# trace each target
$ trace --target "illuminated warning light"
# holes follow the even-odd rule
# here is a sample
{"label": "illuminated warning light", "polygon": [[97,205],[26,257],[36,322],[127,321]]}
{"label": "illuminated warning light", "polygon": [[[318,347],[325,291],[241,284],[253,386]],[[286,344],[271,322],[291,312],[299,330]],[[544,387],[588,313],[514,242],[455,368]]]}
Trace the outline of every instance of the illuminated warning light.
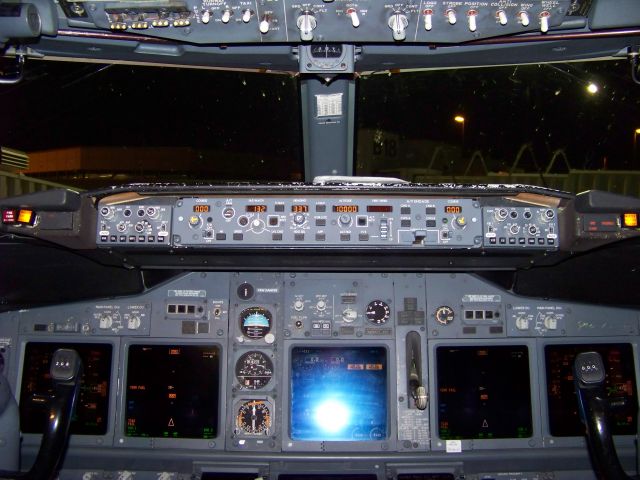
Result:
{"label": "illuminated warning light", "polygon": [[32,225],[35,223],[35,219],[36,217],[35,212],[25,209],[21,209],[18,213],[18,222],[23,224]]}
{"label": "illuminated warning light", "polygon": [[636,228],[639,226],[638,221],[638,214],[636,213],[624,213],[623,216],[623,227],[630,228]]}
{"label": "illuminated warning light", "polygon": [[12,224],[17,222],[17,214],[16,210],[3,210],[2,213],[2,222],[5,224]]}
{"label": "illuminated warning light", "polygon": [[180,349],[178,348],[171,348],[173,349],[169,349],[169,355],[180,355]]}

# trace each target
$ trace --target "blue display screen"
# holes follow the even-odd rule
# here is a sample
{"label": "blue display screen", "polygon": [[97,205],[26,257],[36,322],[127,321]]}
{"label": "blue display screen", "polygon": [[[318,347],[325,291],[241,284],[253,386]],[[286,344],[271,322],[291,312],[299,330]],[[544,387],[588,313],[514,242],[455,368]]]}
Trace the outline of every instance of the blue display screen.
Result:
{"label": "blue display screen", "polygon": [[293,347],[291,356],[290,436],[292,440],[337,441],[379,441],[387,438],[387,351],[385,347]]}

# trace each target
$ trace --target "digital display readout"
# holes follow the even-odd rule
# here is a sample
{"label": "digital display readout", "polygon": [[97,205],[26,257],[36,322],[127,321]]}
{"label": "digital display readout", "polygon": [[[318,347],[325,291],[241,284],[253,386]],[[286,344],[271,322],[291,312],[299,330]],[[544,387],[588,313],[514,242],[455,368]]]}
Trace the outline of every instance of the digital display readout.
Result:
{"label": "digital display readout", "polygon": [[292,440],[323,441],[381,441],[388,437],[387,351],[385,347],[294,347],[291,352],[290,436]]}
{"label": "digital display readout", "polygon": [[393,207],[389,205],[370,205],[366,207],[367,212],[372,213],[389,213],[393,211]]}
{"label": "digital display readout", "polygon": [[545,346],[545,355],[547,386],[547,398],[549,409],[549,425],[551,435],[558,437],[577,436],[584,436],[584,427],[581,422],[573,377],[573,364],[578,353],[592,351],[599,352],[604,363],[606,373],[604,390],[608,399],[621,404],[611,411],[611,430],[614,435],[635,435],[638,407],[635,373],[633,345],[626,343],[619,344],[549,345]]}
{"label": "digital display readout", "polygon": [[193,212],[196,213],[208,213],[211,211],[210,206],[211,205],[201,204],[197,204],[193,206]]}
{"label": "digital display readout", "polygon": [[447,214],[458,214],[462,213],[462,207],[458,205],[446,205],[444,208],[444,213]]}
{"label": "digital display readout", "polygon": [[436,349],[437,377],[438,431],[440,438],[447,440],[470,439],[527,438],[533,435],[528,347],[522,345],[494,345],[490,346],[441,346]]}
{"label": "digital display readout", "polygon": [[267,212],[267,206],[265,205],[261,205],[254,204],[250,205],[247,205],[245,209],[247,211],[245,212],[262,213]]}
{"label": "digital display readout", "polygon": [[358,205],[344,204],[346,205],[334,205],[333,208],[333,212],[340,213],[356,213],[360,210],[359,209]]}
{"label": "digital display readout", "polygon": [[83,362],[83,373],[81,379],[79,397],[71,425],[71,435],[103,435],[107,433],[109,414],[109,403],[112,351],[112,344],[72,343],[52,343],[28,342],[25,349],[20,402],[20,426],[23,433],[43,433],[47,420],[49,398],[55,392],[50,373],[50,364],[54,352],[60,348],[75,349]]}
{"label": "digital display readout", "polygon": [[292,205],[291,210],[292,213],[308,213],[309,211],[309,206],[305,204],[295,204],[297,205]]}
{"label": "digital display readout", "polygon": [[203,345],[156,345],[140,344],[129,346],[127,367],[124,433],[130,437],[181,438],[211,439],[216,437],[218,429],[220,374],[220,351],[217,346]]}

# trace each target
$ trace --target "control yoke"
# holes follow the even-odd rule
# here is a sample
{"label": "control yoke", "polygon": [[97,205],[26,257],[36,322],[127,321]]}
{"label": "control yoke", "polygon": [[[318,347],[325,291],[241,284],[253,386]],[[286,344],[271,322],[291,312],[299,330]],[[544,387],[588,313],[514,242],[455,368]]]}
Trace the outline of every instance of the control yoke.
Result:
{"label": "control yoke", "polygon": [[36,459],[31,469],[27,472],[0,472],[0,480],[52,480],[55,476],[56,470],[63,456],[68,442],[71,420],[79,394],[82,371],[82,363],[77,351],[70,349],[59,349],[54,352],[50,367],[50,373],[54,387],[54,393],[50,400],[48,419]]}
{"label": "control yoke", "polygon": [[613,440],[611,428],[611,405],[605,391],[605,367],[599,352],[583,352],[576,356],[574,364],[574,382],[578,398],[580,417],[586,428],[586,437],[590,455],[597,478],[603,480],[609,480],[630,479],[634,478],[625,473],[620,463]]}

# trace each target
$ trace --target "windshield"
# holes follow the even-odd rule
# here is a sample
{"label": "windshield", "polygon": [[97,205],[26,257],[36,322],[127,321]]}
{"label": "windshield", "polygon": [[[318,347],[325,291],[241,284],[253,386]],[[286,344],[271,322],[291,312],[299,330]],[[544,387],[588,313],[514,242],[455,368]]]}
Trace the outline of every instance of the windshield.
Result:
{"label": "windshield", "polygon": [[29,158],[29,166],[20,172],[33,177],[85,189],[135,182],[222,182],[240,180],[300,180],[302,173],[302,162],[297,83],[292,76],[147,66],[28,61],[24,80],[15,86],[0,86],[0,96],[3,106],[0,116],[0,146],[25,152]]}
{"label": "windshield", "polygon": [[[222,182],[237,180],[303,180],[302,134],[298,80],[294,76],[161,67],[30,61],[23,82],[14,86],[0,86],[2,137],[0,143],[5,152],[14,149],[28,156],[28,166],[13,171],[43,180],[81,188],[91,188],[134,182],[181,181]],[[632,82],[627,61],[593,61],[589,62],[453,69],[362,76],[356,81],[356,175],[381,175],[428,183],[523,183],[577,192],[595,188],[640,196],[637,143],[640,126],[639,110],[640,90]]]}
{"label": "windshield", "polygon": [[590,62],[440,70],[364,77],[359,84],[358,107],[358,173],[365,175],[388,175],[418,182],[497,183],[524,183],[577,192],[595,188],[633,195],[640,195],[640,173],[638,167],[637,137],[640,132],[640,89],[632,82],[627,61],[594,61]]}

